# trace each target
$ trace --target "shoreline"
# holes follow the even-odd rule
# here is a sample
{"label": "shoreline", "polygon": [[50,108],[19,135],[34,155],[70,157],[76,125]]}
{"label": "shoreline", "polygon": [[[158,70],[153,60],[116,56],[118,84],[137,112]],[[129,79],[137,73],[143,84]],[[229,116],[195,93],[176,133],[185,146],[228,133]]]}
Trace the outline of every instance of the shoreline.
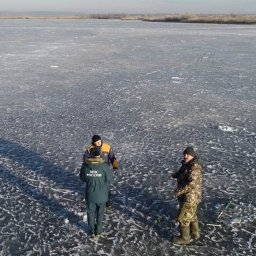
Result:
{"label": "shoreline", "polygon": [[109,14],[92,14],[90,15],[55,15],[23,15],[0,15],[0,20],[7,19],[43,19],[41,20],[48,19],[74,19],[85,20],[92,19],[127,20],[137,20],[149,22],[162,22],[185,23],[201,23],[222,24],[239,24],[252,25],[256,24],[256,15],[236,15],[232,14],[228,15],[203,15],[185,14],[181,15],[177,14],[173,15],[158,14],[154,15],[141,15]]}

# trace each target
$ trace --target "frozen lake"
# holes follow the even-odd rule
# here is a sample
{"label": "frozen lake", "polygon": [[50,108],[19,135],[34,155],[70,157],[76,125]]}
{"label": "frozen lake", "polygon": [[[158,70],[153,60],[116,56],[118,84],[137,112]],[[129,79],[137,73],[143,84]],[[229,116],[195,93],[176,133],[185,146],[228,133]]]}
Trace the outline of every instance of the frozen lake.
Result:
{"label": "frozen lake", "polygon": [[[1,117],[0,160],[0,256],[73,255],[157,256],[162,255],[256,255],[256,250],[256,166],[256,88],[256,26],[159,23],[152,23],[136,21],[86,20],[0,20],[0,113]],[[98,134],[113,147],[121,167],[113,185],[114,196],[113,208],[107,212],[105,225],[109,237],[91,241],[87,238],[86,211],[84,199],[84,185],[78,177],[84,147],[89,144],[92,134]],[[173,246],[169,239],[178,232],[175,220],[177,212],[177,201],[174,196],[175,183],[170,175],[179,168],[183,149],[188,145],[193,145],[201,158],[204,170],[203,200],[198,212],[203,238],[187,247]],[[231,197],[233,203],[218,217]]]}

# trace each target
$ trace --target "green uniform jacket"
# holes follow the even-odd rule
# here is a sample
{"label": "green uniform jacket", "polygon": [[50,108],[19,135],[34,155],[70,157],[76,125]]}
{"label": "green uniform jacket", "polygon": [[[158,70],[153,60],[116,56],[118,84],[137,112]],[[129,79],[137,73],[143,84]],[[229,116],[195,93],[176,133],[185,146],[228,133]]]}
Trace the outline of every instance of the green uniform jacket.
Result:
{"label": "green uniform jacket", "polygon": [[85,195],[87,202],[101,203],[105,203],[108,199],[108,192],[110,183],[113,177],[113,172],[110,168],[110,167],[102,158],[98,158],[90,157],[82,165],[80,172],[80,179],[86,183],[86,191]]}

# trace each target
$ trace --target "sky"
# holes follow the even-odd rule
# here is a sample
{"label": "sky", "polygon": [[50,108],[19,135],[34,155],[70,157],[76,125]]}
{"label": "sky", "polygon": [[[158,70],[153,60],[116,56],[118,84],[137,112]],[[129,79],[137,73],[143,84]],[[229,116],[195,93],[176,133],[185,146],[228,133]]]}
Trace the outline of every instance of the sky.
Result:
{"label": "sky", "polygon": [[141,13],[165,13],[169,14],[178,13],[212,14],[256,14],[256,0],[0,0],[0,11],[42,11],[67,12],[90,13],[134,13],[132,14]]}

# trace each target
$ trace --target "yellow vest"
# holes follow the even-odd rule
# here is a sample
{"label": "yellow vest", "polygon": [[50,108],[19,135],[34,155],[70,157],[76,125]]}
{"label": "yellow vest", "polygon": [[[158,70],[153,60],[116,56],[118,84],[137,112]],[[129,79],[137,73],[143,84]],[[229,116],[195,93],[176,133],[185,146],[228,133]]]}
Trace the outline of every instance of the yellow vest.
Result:
{"label": "yellow vest", "polygon": [[[118,162],[115,158],[112,163],[110,162],[109,155],[111,148],[109,144],[103,143],[101,147],[101,156],[107,163],[112,164],[112,165],[114,169],[118,169]],[[96,146],[90,145],[87,149],[86,147],[86,151],[90,152],[91,149],[95,147]]]}

